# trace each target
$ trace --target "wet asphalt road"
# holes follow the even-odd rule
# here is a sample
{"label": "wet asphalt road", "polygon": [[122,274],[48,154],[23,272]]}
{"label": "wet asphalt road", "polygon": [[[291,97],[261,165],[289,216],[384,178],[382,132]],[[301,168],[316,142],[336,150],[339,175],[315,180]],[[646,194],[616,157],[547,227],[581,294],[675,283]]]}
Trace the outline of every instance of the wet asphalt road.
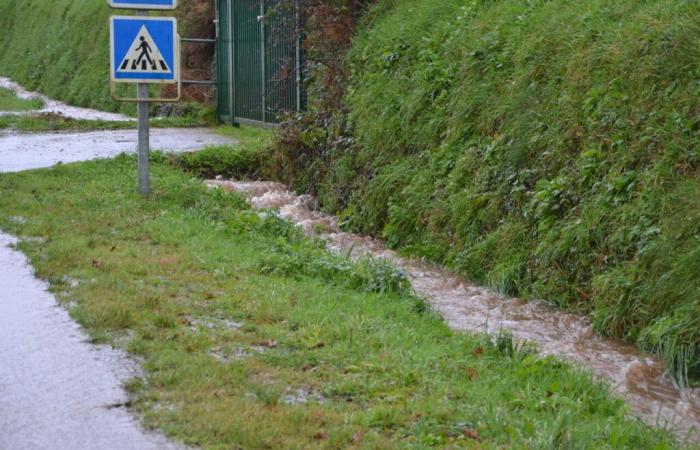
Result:
{"label": "wet asphalt road", "polygon": [[[135,152],[137,141],[137,130],[122,130],[120,131],[101,131],[73,133],[0,134],[0,172],[12,172],[53,166],[58,163],[68,163],[93,159],[113,157],[124,152]],[[209,146],[232,144],[232,139],[216,134],[211,129],[199,128],[190,129],[151,129],[151,149],[173,152],[181,152],[197,150]]]}
{"label": "wet asphalt road", "polygon": [[[123,387],[124,382],[138,374],[137,366],[122,353],[108,347],[91,345],[85,334],[47,290],[48,285],[36,279],[23,254],[13,249],[15,238],[0,231],[0,450],[130,450],[179,449],[183,448],[157,433],[145,430],[125,405],[129,398]],[[0,134],[0,174],[52,166],[56,164],[111,157],[123,152],[134,152],[136,145],[136,131],[129,130],[79,133]],[[153,129],[150,148],[168,151],[193,151],[212,145],[235,143],[206,129]]]}
{"label": "wet asphalt road", "polygon": [[10,247],[16,239],[0,232],[0,449],[4,450],[173,449],[180,448],[159,434],[144,431],[123,405],[129,399],[121,384],[138,373],[136,367],[122,353],[107,347],[91,345],[85,334],[47,290],[48,285],[37,280],[23,255]]}

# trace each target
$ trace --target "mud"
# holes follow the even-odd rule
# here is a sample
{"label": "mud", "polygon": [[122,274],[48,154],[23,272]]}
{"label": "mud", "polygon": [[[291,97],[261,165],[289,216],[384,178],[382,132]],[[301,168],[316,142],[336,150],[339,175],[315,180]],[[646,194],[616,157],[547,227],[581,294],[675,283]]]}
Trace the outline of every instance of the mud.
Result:
{"label": "mud", "polygon": [[[6,134],[0,134],[0,172],[13,172],[31,169],[49,167],[59,163],[67,163],[93,159],[113,157],[124,152],[135,152],[137,144],[137,130],[122,130],[120,131],[101,131],[74,133]],[[217,134],[207,128],[195,128],[193,129],[151,129],[151,149],[175,152],[183,152],[197,150],[207,146],[235,144],[232,139]]]}
{"label": "mud", "polygon": [[697,431],[700,427],[700,389],[679,389],[666,374],[664,366],[658,358],[642,353],[633,346],[602,337],[594,332],[588,318],[558,310],[541,301],[526,302],[515,298],[507,298],[475,285],[440,268],[419,260],[400,257],[382,242],[371,238],[342,232],[335,218],[315,211],[313,198],[290,193],[282,184],[266,182],[236,182],[212,179],[207,185],[243,194],[255,208],[277,208],[281,216],[295,223],[308,233],[318,235],[327,240],[330,249],[353,257],[368,256],[385,259],[402,268],[408,275],[416,293],[426,298],[432,307],[441,314],[453,329],[493,333],[508,329],[516,339],[537,343],[543,355],[554,355],[575,363],[591,371],[599,378],[611,383],[615,393],[625,399],[637,416],[650,425],[669,428],[681,437],[693,432],[693,441],[697,440]]}
{"label": "mud", "polygon": [[308,388],[301,387],[296,389],[290,388],[286,388],[284,395],[281,396],[279,403],[291,405],[298,405],[310,403],[324,403],[327,399],[321,394]]}
{"label": "mud", "polygon": [[171,443],[161,435],[144,431],[126,408],[130,401],[122,386],[125,381],[139,374],[137,366],[120,351],[88,343],[88,338],[47,290],[48,286],[36,279],[24,256],[10,247],[16,242],[14,238],[0,232],[0,377],[0,449],[26,450],[33,449],[177,449],[181,447]]}
{"label": "mud", "polygon": [[17,97],[24,99],[40,98],[44,103],[44,107],[39,110],[20,112],[0,112],[0,115],[5,114],[20,115],[27,114],[50,113],[59,114],[67,118],[87,120],[122,121],[134,120],[133,118],[120,114],[104,112],[96,110],[71,106],[56,100],[54,100],[40,93],[28,91],[18,84],[8,78],[0,77],[0,87],[13,91]]}

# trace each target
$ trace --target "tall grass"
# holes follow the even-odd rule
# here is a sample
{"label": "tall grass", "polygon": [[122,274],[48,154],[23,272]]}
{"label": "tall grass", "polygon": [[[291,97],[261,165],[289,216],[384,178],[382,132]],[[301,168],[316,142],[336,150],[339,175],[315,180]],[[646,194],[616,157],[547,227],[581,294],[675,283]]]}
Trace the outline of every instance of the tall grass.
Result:
{"label": "tall grass", "polygon": [[348,118],[351,145],[335,152],[333,129],[321,145],[328,148],[307,159],[297,155],[285,161],[299,161],[294,173],[332,209],[340,212],[354,229],[383,236],[395,247],[448,264],[473,279],[510,294],[548,299],[566,307],[591,312],[598,330],[661,353],[676,374],[697,373],[700,330],[694,318],[700,310],[700,216],[700,141],[697,134],[700,127],[700,3],[687,0],[592,0],[587,2],[524,0],[381,1],[350,51],[351,78],[345,101],[352,111]]}

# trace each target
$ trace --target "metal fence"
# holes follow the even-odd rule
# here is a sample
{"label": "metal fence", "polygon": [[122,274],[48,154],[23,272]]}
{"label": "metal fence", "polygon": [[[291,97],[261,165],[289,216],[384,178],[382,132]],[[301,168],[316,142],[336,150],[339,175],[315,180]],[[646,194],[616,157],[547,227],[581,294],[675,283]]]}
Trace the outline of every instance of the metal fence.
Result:
{"label": "metal fence", "polygon": [[217,63],[218,85],[218,113],[221,120],[228,123],[240,122],[277,123],[284,114],[301,110],[303,106],[300,36],[297,30],[298,11],[291,0],[217,0]]}

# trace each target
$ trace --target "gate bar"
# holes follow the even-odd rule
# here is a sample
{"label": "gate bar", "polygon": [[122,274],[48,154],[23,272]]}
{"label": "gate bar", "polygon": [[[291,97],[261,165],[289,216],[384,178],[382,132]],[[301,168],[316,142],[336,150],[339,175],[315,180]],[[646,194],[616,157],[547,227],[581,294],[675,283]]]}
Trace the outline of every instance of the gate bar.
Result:
{"label": "gate bar", "polygon": [[216,44],[216,39],[206,38],[181,38],[181,42],[190,43]]}

